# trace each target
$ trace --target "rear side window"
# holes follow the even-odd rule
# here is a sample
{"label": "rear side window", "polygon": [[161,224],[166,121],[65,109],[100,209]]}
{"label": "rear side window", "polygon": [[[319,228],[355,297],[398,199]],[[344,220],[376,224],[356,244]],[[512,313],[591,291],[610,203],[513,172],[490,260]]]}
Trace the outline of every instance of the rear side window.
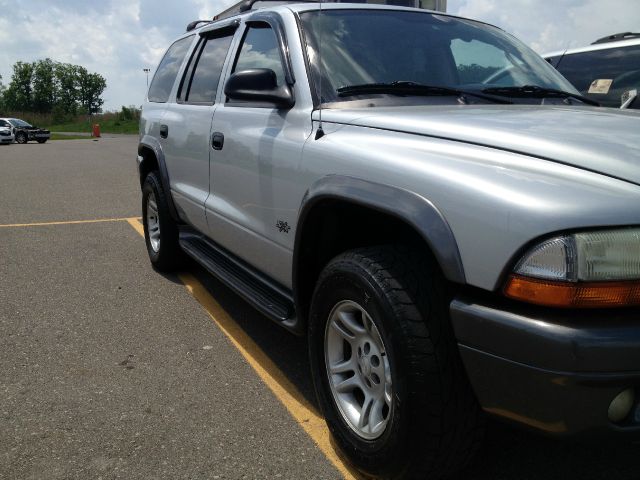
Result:
{"label": "rear side window", "polygon": [[622,47],[564,55],[557,68],[582,94],[599,102],[604,106],[618,108],[621,104],[621,96],[627,90],[640,88],[640,45]]}
{"label": "rear side window", "polygon": [[217,90],[221,76],[224,63],[233,37],[233,32],[229,35],[221,36],[207,39],[203,45],[198,47],[192,58],[191,63],[195,62],[195,69],[191,66],[188,68],[184,78],[179,96],[181,101],[189,103],[199,103],[212,104],[215,100]]}
{"label": "rear side window", "polygon": [[148,94],[148,100],[151,102],[162,103],[167,102],[172,88],[180,68],[194,36],[190,36],[176,41],[169,49],[160,63],[152,81]]}

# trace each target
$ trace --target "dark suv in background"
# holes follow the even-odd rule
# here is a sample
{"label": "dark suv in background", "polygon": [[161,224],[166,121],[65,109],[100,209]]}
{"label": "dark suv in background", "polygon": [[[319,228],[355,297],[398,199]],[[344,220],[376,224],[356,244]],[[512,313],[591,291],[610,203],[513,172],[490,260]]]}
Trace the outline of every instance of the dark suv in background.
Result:
{"label": "dark suv in background", "polygon": [[589,46],[580,48],[546,54],[544,58],[565,76],[575,87],[583,95],[599,102],[602,106],[618,108],[628,100],[628,108],[640,109],[640,101],[634,100],[627,95],[623,101],[622,97],[626,93],[640,90],[640,33],[620,33],[601,38]]}
{"label": "dark suv in background", "polygon": [[30,141],[36,141],[41,144],[50,139],[50,131],[34,126],[23,120],[14,118],[0,118],[0,125],[4,124],[12,126],[12,131],[15,137],[15,143],[24,144]]}

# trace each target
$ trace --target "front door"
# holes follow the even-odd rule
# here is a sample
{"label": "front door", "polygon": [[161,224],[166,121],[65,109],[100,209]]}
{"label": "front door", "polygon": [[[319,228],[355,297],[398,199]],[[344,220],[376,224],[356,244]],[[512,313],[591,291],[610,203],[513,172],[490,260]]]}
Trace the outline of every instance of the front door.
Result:
{"label": "front door", "polygon": [[[224,139],[221,149],[212,151],[210,175],[211,194],[206,203],[210,236],[223,246],[287,287],[291,286],[291,258],[295,235],[294,226],[296,221],[299,196],[296,175],[301,157],[302,146],[310,131],[310,112],[305,113],[295,109],[284,110],[262,105],[229,101],[218,106],[213,119],[212,133],[222,135]],[[279,83],[286,81],[281,51],[274,31],[268,23],[251,22],[246,27],[232,72],[256,68],[269,68],[275,72]]]}

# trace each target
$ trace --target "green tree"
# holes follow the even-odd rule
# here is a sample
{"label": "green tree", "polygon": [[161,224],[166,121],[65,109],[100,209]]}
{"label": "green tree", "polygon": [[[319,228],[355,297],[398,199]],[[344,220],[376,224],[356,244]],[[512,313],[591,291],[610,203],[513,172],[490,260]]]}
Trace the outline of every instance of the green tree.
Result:
{"label": "green tree", "polygon": [[55,75],[57,83],[56,109],[61,112],[68,115],[76,115],[79,107],[78,103],[78,72],[80,67],[70,64],[56,63],[55,68]]}
{"label": "green tree", "polygon": [[4,105],[4,92],[6,88],[5,87],[3,84],[2,80],[2,76],[0,74],[0,111],[1,111],[5,108]]}
{"label": "green tree", "polygon": [[59,119],[67,119],[73,117],[78,113],[99,113],[104,102],[101,97],[106,87],[106,79],[99,74],[89,72],[85,67],[64,63],[56,62],[48,58],[31,63],[17,62],[13,67],[13,73],[10,84],[4,91],[0,81],[0,108],[8,110],[27,112],[52,113]]}
{"label": "green tree", "polygon": [[32,85],[34,65],[30,63],[19,62],[13,65],[13,72],[11,81],[3,96],[6,108],[15,111],[32,111]]}
{"label": "green tree", "polygon": [[32,107],[33,111],[41,113],[47,113],[51,112],[56,101],[57,88],[55,74],[55,64],[51,59],[47,58],[33,63],[32,92]]}
{"label": "green tree", "polygon": [[82,111],[90,114],[99,113],[104,102],[104,101],[101,97],[103,92],[106,87],[106,79],[99,74],[95,73],[90,73],[84,68],[80,66],[78,73],[78,98]]}

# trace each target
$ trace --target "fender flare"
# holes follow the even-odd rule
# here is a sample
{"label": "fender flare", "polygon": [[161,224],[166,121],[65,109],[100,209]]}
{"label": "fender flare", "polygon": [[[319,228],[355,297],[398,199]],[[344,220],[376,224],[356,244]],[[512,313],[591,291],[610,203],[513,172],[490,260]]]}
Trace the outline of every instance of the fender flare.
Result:
{"label": "fender flare", "polygon": [[[168,170],[167,170],[165,158],[162,146],[158,140],[154,137],[149,135],[144,135],[141,139],[138,146],[138,155],[143,156],[143,151],[147,149],[151,150],[154,154],[157,161],[160,175],[160,179],[168,201],[170,214],[174,220],[178,222],[180,221],[174,201],[171,193]],[[139,171],[142,171],[142,166],[145,161],[144,159],[139,165]],[[141,184],[145,180],[141,178]]]}
{"label": "fender flare", "polygon": [[[353,177],[340,175],[330,175],[317,180],[307,191],[303,198],[299,212],[295,239],[292,276],[295,293],[299,278],[298,266],[301,260],[301,244],[305,220],[315,205],[326,199],[343,200],[387,214],[407,223],[416,230],[429,246],[447,279],[456,283],[465,284],[466,280],[462,261],[456,240],[450,227],[443,215],[431,201],[416,193],[397,187],[373,182]],[[298,305],[298,295],[295,294],[296,301]]]}

